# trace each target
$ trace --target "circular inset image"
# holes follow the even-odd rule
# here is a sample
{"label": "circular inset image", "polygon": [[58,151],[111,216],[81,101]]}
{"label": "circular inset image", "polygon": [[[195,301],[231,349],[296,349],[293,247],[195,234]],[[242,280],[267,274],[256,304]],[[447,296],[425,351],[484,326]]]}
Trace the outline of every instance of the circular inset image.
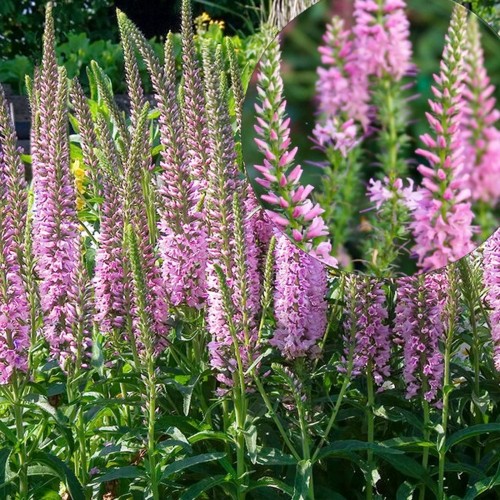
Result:
{"label": "circular inset image", "polygon": [[407,275],[439,269],[467,255],[491,235],[498,225],[500,193],[500,127],[498,104],[500,80],[500,41],[490,29],[464,7],[450,0],[431,2],[420,0],[322,0],[288,25],[268,47],[255,72],[245,102],[243,129],[243,152],[248,174],[259,200],[263,203],[271,220],[298,245],[340,270],[362,272],[381,277]]}

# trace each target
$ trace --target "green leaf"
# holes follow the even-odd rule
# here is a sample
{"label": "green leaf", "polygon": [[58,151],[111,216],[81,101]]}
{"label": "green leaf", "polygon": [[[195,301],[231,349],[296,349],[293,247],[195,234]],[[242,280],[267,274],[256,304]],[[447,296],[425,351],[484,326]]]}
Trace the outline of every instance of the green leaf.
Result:
{"label": "green leaf", "polygon": [[181,471],[187,468],[203,463],[219,460],[226,456],[226,454],[221,452],[217,452],[215,453],[207,453],[198,455],[193,457],[189,457],[184,459],[178,460],[167,466],[162,473],[161,480],[165,480],[172,475]]}
{"label": "green leaf", "polygon": [[396,496],[396,500],[412,500],[413,498],[413,494],[415,490],[415,486],[406,481],[400,485],[397,491]]}
{"label": "green leaf", "polygon": [[446,442],[446,451],[448,451],[451,447],[472,437],[487,433],[494,432],[500,432],[500,423],[491,423],[487,424],[481,424],[472,426],[461,430],[456,432],[447,438]]}
{"label": "green leaf", "polygon": [[495,487],[500,485],[500,463],[494,476],[488,477],[477,482],[471,487],[467,491],[464,500],[472,500],[487,491]]}
{"label": "green leaf", "polygon": [[372,450],[373,452],[381,454],[394,454],[403,455],[402,451],[382,445],[383,444],[368,443],[364,441],[354,440],[344,440],[335,442],[323,448],[319,454],[317,460],[332,456],[342,456],[348,453],[355,452]]}
{"label": "green leaf", "polygon": [[0,420],[0,433],[1,433],[13,444],[17,443],[17,438],[15,434],[5,423]]}
{"label": "green leaf", "polygon": [[69,423],[68,418],[55,408],[42,396],[35,394],[31,394],[26,397],[27,401],[40,409],[52,417],[58,428],[64,436],[71,454],[75,448],[73,435],[68,424]]}
{"label": "green leaf", "polygon": [[213,440],[226,442],[230,442],[231,438],[225,434],[221,432],[212,431],[206,430],[208,431],[202,431],[195,434],[189,437],[189,443],[192,445],[198,442],[208,440]]}
{"label": "green leaf", "polygon": [[424,484],[437,496],[437,486],[436,482],[432,480],[427,472],[421,464],[415,460],[412,459],[403,454],[396,456],[388,454],[380,454],[380,457],[405,476],[417,479]]}
{"label": "green leaf", "polygon": [[34,464],[36,463],[43,464],[52,469],[60,481],[64,483],[72,499],[73,500],[85,500],[85,496],[81,485],[72,470],[68,466],[67,464],[55,456],[45,452],[34,452],[31,457],[31,463]]}
{"label": "green leaf", "polygon": [[297,460],[293,456],[286,454],[279,450],[274,448],[261,448],[258,452],[255,459],[255,463],[261,465],[297,465]]}
{"label": "green leaf", "polygon": [[282,481],[275,478],[269,477],[264,477],[256,481],[251,483],[249,487],[246,491],[249,491],[260,488],[271,488],[279,490],[284,492],[291,496],[293,495],[294,489],[289,485],[288,485]]}
{"label": "green leaf", "polygon": [[297,465],[297,469],[296,476],[292,498],[292,500],[307,500],[309,497],[309,489],[311,484],[312,474],[312,462],[309,460],[301,460]]}
{"label": "green leaf", "polygon": [[187,489],[181,496],[178,500],[194,500],[202,494],[218,485],[223,483],[227,481],[227,477],[222,475],[208,477],[196,483]]}
{"label": "green leaf", "polygon": [[399,437],[380,442],[379,444],[391,448],[404,448],[408,447],[435,448],[435,444],[431,442],[422,440],[421,438],[413,437]]}
{"label": "green leaf", "polygon": [[2,448],[0,451],[0,492],[1,498],[7,498],[7,495],[5,487],[6,479],[7,473],[6,475],[6,470],[8,462],[12,449],[10,448]]}
{"label": "green leaf", "polygon": [[103,475],[95,479],[94,483],[98,484],[119,479],[130,479],[145,478],[146,476],[145,472],[141,469],[135,466],[124,466],[110,469]]}

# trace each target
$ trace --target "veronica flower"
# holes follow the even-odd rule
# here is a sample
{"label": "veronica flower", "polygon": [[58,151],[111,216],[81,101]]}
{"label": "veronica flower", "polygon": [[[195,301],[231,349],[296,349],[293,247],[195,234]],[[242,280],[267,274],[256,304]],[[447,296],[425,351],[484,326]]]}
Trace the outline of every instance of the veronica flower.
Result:
{"label": "veronica flower", "polygon": [[447,293],[447,280],[445,275],[441,273],[432,273],[424,275],[405,277],[398,280],[397,299],[394,333],[396,337],[395,342],[402,345],[404,356],[403,376],[407,386],[407,399],[415,396],[421,391],[425,399],[430,402],[436,400],[437,394],[442,385],[443,369],[443,358],[439,348],[444,332],[444,315]]}
{"label": "veronica flower", "polygon": [[104,120],[99,120],[99,139],[101,150],[107,161],[107,168],[101,178],[103,201],[100,208],[99,244],[96,253],[95,275],[93,280],[95,297],[96,315],[96,320],[100,327],[102,332],[108,332],[124,327],[127,316],[130,312],[131,305],[127,298],[130,294],[129,287],[129,278],[125,270],[124,239],[123,200],[126,193],[122,192],[119,160],[108,125]]}
{"label": "veronica flower", "polygon": [[132,309],[135,331],[139,338],[139,347],[142,351],[140,335],[142,319],[137,315],[140,311],[138,302],[140,298],[139,293],[144,294],[145,306],[144,311],[149,315],[150,329],[154,339],[155,350],[158,354],[167,344],[169,308],[165,290],[165,286],[157,260],[153,238],[148,223],[148,216],[146,206],[148,201],[142,188],[142,181],[144,173],[149,171],[150,157],[149,159],[150,141],[149,131],[146,126],[149,107],[146,103],[139,114],[132,136],[132,141],[124,172],[125,180],[124,223],[129,225],[136,241],[140,257],[140,272],[142,273],[145,285],[143,290],[138,290],[137,286],[132,291],[132,300],[134,305]]}
{"label": "veronica flower", "polygon": [[356,55],[359,65],[367,74],[381,77],[385,74],[398,81],[410,71],[412,51],[410,39],[410,24],[405,12],[406,4],[405,0],[355,0],[354,11],[355,25],[353,29],[356,46]]}
{"label": "veronica flower", "polygon": [[182,51],[183,87],[181,107],[182,108],[183,128],[187,160],[198,198],[205,192],[207,187],[206,174],[208,166],[209,154],[207,123],[204,110],[205,106],[205,98],[201,70],[197,57],[193,27],[191,0],[183,0],[182,7]]}
{"label": "veronica flower", "polygon": [[500,371],[500,230],[497,230],[488,240],[484,248],[484,278],[487,288],[487,300],[491,309],[490,317],[491,325],[491,333],[494,349],[494,361],[497,371]]}
{"label": "veronica flower", "polygon": [[326,245],[318,247],[328,234],[328,230],[321,216],[324,211],[318,204],[314,204],[309,198],[314,186],[301,186],[302,166],[293,164],[298,148],[291,149],[290,128],[290,119],[286,117],[286,102],[283,97],[283,83],[280,73],[280,51],[279,42],[276,38],[268,47],[261,61],[258,76],[258,87],[259,103],[255,107],[257,114],[257,123],[255,127],[258,137],[255,141],[259,149],[264,156],[263,165],[255,165],[256,170],[261,174],[256,181],[266,189],[266,194],[262,195],[263,200],[274,207],[267,212],[271,221],[285,231],[299,244],[307,250],[314,249],[328,263],[335,266],[337,261],[326,252],[330,248]]}
{"label": "veronica flower", "polygon": [[323,264],[295,246],[286,236],[280,235],[277,240],[275,253],[276,271],[274,301],[276,328],[270,341],[282,354],[286,359],[294,359],[302,357],[317,357],[320,353],[318,343],[324,336],[327,323],[327,304],[326,300],[327,286],[327,270]]}
{"label": "veronica flower", "polygon": [[[125,37],[133,40],[145,60],[153,85],[155,100],[160,113],[159,120],[160,142],[162,146],[160,164],[162,168],[158,192],[160,200],[159,247],[162,258],[163,279],[167,288],[167,295],[171,304],[177,306],[184,304],[198,308],[203,306],[206,294],[205,289],[206,236],[202,227],[202,216],[197,209],[200,199],[200,184],[205,167],[208,147],[203,146],[207,138],[200,143],[199,135],[204,133],[203,117],[199,118],[200,123],[183,124],[183,118],[177,97],[175,58],[173,51],[173,37],[169,35],[165,48],[166,63],[163,68],[151,46],[135,26],[127,19],[123,13],[119,13],[119,22]],[[188,41],[186,37],[192,36],[189,4],[184,3],[184,31],[185,57],[188,62],[188,66],[184,90],[191,107],[199,91],[199,77],[193,54],[192,40]],[[192,121],[197,113],[197,107],[184,112]]]}
{"label": "veronica flower", "polygon": [[206,297],[205,284],[206,249],[206,236],[201,219],[201,214],[195,211],[199,198],[194,182],[189,178],[193,167],[193,160],[179,139],[183,132],[181,117],[176,94],[176,80],[175,57],[173,53],[172,37],[169,36],[165,48],[166,55],[164,92],[155,94],[161,111],[160,120],[160,130],[161,142],[163,147],[161,164],[162,168],[160,194],[162,201],[162,217],[160,223],[160,249],[163,260],[163,277],[168,289],[168,295],[172,304],[176,306],[184,303],[190,306],[199,308],[203,306]]}
{"label": "veronica flower", "polygon": [[28,371],[28,352],[30,345],[30,310],[23,273],[24,267],[23,254],[25,250],[24,235],[26,224],[27,202],[26,183],[24,177],[24,167],[17,146],[17,139],[2,88],[0,88],[0,385],[8,383],[15,370]]}
{"label": "veronica flower", "polygon": [[482,201],[494,206],[500,201],[500,132],[495,125],[500,117],[500,112],[496,109],[495,88],[488,75],[485,65],[478,20],[474,15],[469,18],[468,35],[469,48],[466,59],[466,74],[464,90],[463,129],[465,143],[466,173],[468,177],[466,185],[470,190],[473,199]]}
{"label": "veronica flower", "polygon": [[[391,342],[391,332],[387,324],[388,314],[385,302],[385,294],[382,281],[374,278],[362,278],[354,276],[349,278],[350,286],[347,287],[348,293],[346,299],[349,305],[350,310],[344,323],[344,328],[347,333],[345,340],[349,345],[353,340],[355,345],[346,347],[346,356],[352,348],[353,356],[353,369],[352,373],[355,377],[367,371],[367,367],[371,369],[376,384],[381,386],[390,374]],[[346,359],[344,358],[340,369],[345,371]],[[354,328],[355,334],[352,340],[348,338]]]}
{"label": "veronica flower", "polygon": [[[216,50],[215,58],[211,48],[208,44],[203,47],[203,58],[205,73],[206,113],[210,147],[210,161],[208,165],[208,185],[205,203],[208,228],[207,295],[207,326],[212,338],[209,344],[211,366],[217,370],[217,379],[226,387],[233,386],[233,376],[237,368],[236,349],[244,367],[248,368],[254,360],[258,351],[256,319],[260,309],[260,275],[258,271],[258,252],[255,235],[244,205],[241,201],[247,199],[247,188],[239,174],[236,149],[227,101],[227,88],[222,64],[220,47]],[[220,283],[223,275],[225,283]]]}
{"label": "veronica flower", "polygon": [[[331,145],[335,148],[340,147],[344,155],[357,144],[355,139],[359,129],[356,124],[360,124],[362,129],[366,130],[370,120],[369,93],[369,85],[368,74],[358,62],[351,30],[345,29],[344,21],[336,15],[329,24],[323,37],[323,44],[319,48],[322,66],[318,67],[318,80],[316,86],[316,93],[319,113],[318,124],[313,133],[316,141],[322,148]],[[339,137],[339,131],[344,134]]]}
{"label": "veronica flower", "polygon": [[68,368],[68,362],[75,357],[81,346],[77,345],[80,339],[75,336],[78,318],[73,300],[78,294],[79,240],[79,224],[76,211],[77,194],[71,179],[69,157],[69,142],[67,126],[67,105],[68,91],[67,78],[64,69],[58,70],[56,62],[54,32],[51,5],[48,4],[47,11],[42,68],[34,84],[36,106],[32,142],[34,202],[33,237],[33,248],[37,261],[37,270],[41,280],[40,287],[41,306],[44,314],[44,334],[50,346],[51,355],[60,362],[63,369]]}
{"label": "veronica flower", "polygon": [[413,250],[418,257],[418,264],[424,271],[439,268],[464,256],[473,249],[472,236],[473,230],[471,226],[473,215],[469,201],[470,191],[464,184],[464,151],[460,126],[462,115],[462,97],[464,89],[464,61],[466,54],[466,9],[458,5],[454,9],[448,32],[439,74],[434,76],[436,84],[432,88],[435,100],[428,101],[432,111],[426,115],[434,135],[425,134],[420,137],[426,148],[416,151],[427,160],[431,167],[421,165],[417,168],[423,176],[420,202],[413,212],[413,220],[411,226],[416,242]]}

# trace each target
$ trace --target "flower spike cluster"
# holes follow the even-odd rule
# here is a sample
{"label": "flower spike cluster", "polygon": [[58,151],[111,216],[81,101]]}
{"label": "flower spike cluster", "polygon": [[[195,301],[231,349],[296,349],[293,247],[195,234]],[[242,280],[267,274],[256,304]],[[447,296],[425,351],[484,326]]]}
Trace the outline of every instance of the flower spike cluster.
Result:
{"label": "flower spike cluster", "polygon": [[410,24],[405,12],[406,8],[406,0],[355,0],[354,9],[355,24],[353,31],[356,41],[356,56],[360,67],[369,75],[380,77],[384,75],[389,75],[396,81],[401,80],[411,69],[411,63],[412,49],[410,39]]}
{"label": "flower spike cluster", "polygon": [[355,44],[351,37],[351,31],[346,29],[344,21],[338,17],[334,17],[328,26],[323,37],[323,45],[319,47],[322,65],[318,69],[318,80],[316,86],[316,94],[318,102],[318,123],[314,130],[314,137],[320,147],[326,147],[330,145],[341,151],[344,156],[357,144],[358,124],[360,124],[363,130],[367,129],[370,120],[369,95],[369,85],[368,76],[358,64],[355,57]]}
{"label": "flower spike cluster", "polygon": [[431,112],[427,113],[427,118],[433,134],[425,134],[420,138],[426,147],[416,151],[427,160],[430,166],[421,165],[417,168],[423,177],[420,202],[415,208],[411,225],[416,244],[413,249],[418,258],[418,264],[425,271],[439,268],[466,255],[473,249],[471,224],[474,216],[468,200],[471,194],[464,182],[464,149],[460,127],[463,110],[462,97],[464,90],[464,68],[466,53],[467,10],[463,7],[456,4],[446,39],[446,43],[440,67],[440,73],[434,76],[435,84],[432,88],[434,99],[429,101]]}
{"label": "flower spike cluster", "polygon": [[[70,174],[67,102],[68,96],[68,86],[66,74],[63,69],[58,70],[56,61],[54,31],[51,4],[48,4],[44,40],[42,67],[34,83],[35,123],[32,140],[34,196],[33,248],[37,261],[37,270],[41,279],[40,288],[41,305],[44,315],[44,334],[50,346],[51,355],[60,362],[63,369],[67,369],[66,362],[74,358],[81,346],[76,345],[80,341],[75,335],[78,319],[73,299],[79,295],[77,289],[79,252],[79,225],[76,210],[77,195]],[[67,353],[68,359],[61,355]]]}
{"label": "flower spike cluster", "polygon": [[[382,280],[353,276],[348,278],[347,299],[349,313],[344,323],[344,329],[346,333],[345,341],[348,347],[345,354],[347,358],[352,347],[353,355],[353,365],[352,372],[353,376],[358,376],[363,373],[369,368],[373,373],[374,382],[381,387],[390,374],[391,342],[391,332],[387,324],[388,312],[385,303],[386,299]],[[346,369],[346,358],[342,364],[342,371]],[[349,338],[353,329],[355,333],[353,339]],[[354,341],[354,346],[349,345]]]}
{"label": "flower spike cluster", "polygon": [[318,204],[313,204],[310,198],[313,186],[301,186],[302,166],[293,164],[298,148],[291,149],[290,126],[290,118],[286,118],[286,102],[283,96],[283,83],[280,73],[280,60],[281,56],[279,40],[275,39],[268,47],[261,61],[258,76],[258,96],[259,104],[256,103],[257,123],[255,127],[258,137],[255,141],[259,149],[264,156],[263,165],[255,165],[256,170],[262,175],[256,181],[267,190],[262,199],[274,207],[267,212],[271,221],[291,236],[293,240],[306,249],[314,249],[319,257],[331,265],[336,266],[336,260],[329,255],[331,247],[324,239],[328,234],[328,230],[321,216],[324,211]]}
{"label": "flower spike cluster", "polygon": [[240,177],[237,161],[236,147],[228,109],[226,76],[223,72],[221,47],[217,47],[215,54],[212,46],[206,44],[203,48],[203,61],[205,73],[206,116],[209,133],[210,159],[207,175],[208,183],[205,205],[208,228],[207,293],[207,326],[212,338],[209,347],[211,365],[217,372],[217,379],[226,387],[232,387],[238,356],[246,369],[253,364],[258,350],[256,320],[260,307],[260,275],[258,271],[258,252],[252,219],[246,211],[243,201],[247,198],[247,188]]}
{"label": "flower spike cluster", "polygon": [[314,358],[320,354],[318,344],[325,334],[327,319],[327,303],[326,299],[327,285],[327,270],[323,264],[300,249],[295,245],[284,235],[280,235],[277,239],[275,252],[276,270],[274,302],[276,326],[273,336],[269,342],[279,350],[286,359],[295,359],[307,356]]}
{"label": "flower spike cluster", "polygon": [[[201,214],[197,212],[200,196],[199,183],[196,179],[202,175],[204,160],[193,147],[194,140],[188,141],[188,132],[193,133],[194,122],[183,127],[181,111],[177,98],[176,73],[172,35],[168,36],[165,46],[165,64],[163,68],[148,42],[135,26],[127,19],[123,13],[119,13],[119,22],[125,35],[132,39],[145,60],[153,84],[155,100],[160,113],[159,122],[160,126],[161,158],[161,181],[158,191],[160,204],[159,247],[162,258],[162,272],[170,303],[175,306],[186,304],[191,307],[202,308],[206,295],[205,288],[206,236],[201,224]],[[185,95],[196,94],[197,90],[184,88]],[[192,85],[196,85],[197,78],[193,75],[188,78]],[[207,154],[208,148],[205,147],[203,155]]]}
{"label": "flower spike cluster", "polygon": [[94,287],[96,314],[96,320],[100,327],[102,332],[107,333],[124,327],[127,315],[131,305],[125,298],[131,294],[125,290],[129,287],[124,264],[124,238],[123,201],[125,194],[120,186],[121,170],[119,159],[108,124],[101,116],[98,122],[98,141],[100,148],[100,162],[103,166],[103,173],[101,178],[103,202],[101,206],[101,212],[99,236],[99,243],[96,253],[95,275],[93,281]]}
{"label": "flower spike cluster", "polygon": [[415,396],[421,391],[425,399],[430,402],[435,401],[442,384],[443,370],[443,358],[439,348],[444,332],[444,317],[447,293],[447,279],[444,273],[436,273],[402,278],[398,281],[396,313],[394,331],[396,343],[403,345],[404,361],[403,377],[407,385],[407,399]]}
{"label": "flower spike cluster", "polygon": [[10,117],[3,89],[0,87],[0,385],[8,384],[15,370],[26,371],[28,367],[28,352],[30,345],[30,310],[24,276],[24,233],[26,226],[27,198],[26,185],[24,178],[24,169],[16,143],[16,135]]}
{"label": "flower spike cluster", "polygon": [[484,279],[487,289],[487,301],[491,309],[490,315],[491,327],[491,334],[493,343],[494,355],[494,362],[496,370],[500,372],[500,230],[497,230],[494,235],[489,238],[484,248]]}
{"label": "flower spike cluster", "polygon": [[495,125],[500,118],[500,111],[496,109],[495,88],[488,75],[485,65],[478,20],[473,14],[469,19],[468,34],[469,48],[466,59],[466,76],[464,90],[464,124],[463,131],[465,144],[466,172],[468,176],[467,185],[474,200],[480,200],[494,206],[500,201],[500,185],[498,181],[500,177],[500,132]]}

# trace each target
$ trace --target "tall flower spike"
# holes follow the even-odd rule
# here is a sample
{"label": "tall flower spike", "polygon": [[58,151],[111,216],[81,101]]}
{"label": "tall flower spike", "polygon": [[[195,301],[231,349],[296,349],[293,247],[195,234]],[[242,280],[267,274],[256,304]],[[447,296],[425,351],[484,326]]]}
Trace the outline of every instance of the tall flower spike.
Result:
{"label": "tall flower spike", "polygon": [[[167,291],[167,295],[172,305],[178,306],[182,304],[198,308],[204,306],[205,288],[206,242],[198,207],[200,196],[195,176],[203,176],[201,171],[197,173],[192,158],[196,153],[189,144],[187,138],[180,140],[184,135],[183,123],[177,97],[175,57],[173,51],[173,38],[169,34],[165,46],[165,67],[161,66],[156,55],[147,41],[137,28],[129,21],[123,13],[118,12],[118,19],[123,33],[133,41],[146,63],[153,85],[156,103],[159,109],[160,141],[163,148],[161,152],[162,181],[159,190],[160,219],[159,223],[160,237],[159,245],[163,263],[163,276]],[[208,155],[208,146],[202,150],[204,156]],[[198,121],[204,121],[203,117],[198,117]],[[189,78],[197,78],[193,73]],[[198,141],[196,148],[202,147]],[[207,138],[202,133],[204,142]],[[195,126],[194,121],[189,127]]]}
{"label": "tall flower spike", "polygon": [[41,280],[40,287],[41,306],[44,316],[44,334],[49,344],[52,358],[59,360],[63,369],[67,369],[81,346],[77,345],[80,339],[75,336],[77,321],[73,299],[78,295],[77,282],[79,251],[79,243],[78,220],[76,212],[76,193],[70,174],[67,101],[68,97],[68,85],[66,73],[62,67],[58,72],[55,57],[55,47],[54,32],[51,4],[48,3],[44,39],[44,52],[41,71],[38,76],[39,80],[35,85],[38,105],[36,109],[34,141],[32,145],[34,189],[33,249],[37,261],[37,270]]}
{"label": "tall flower spike", "polygon": [[442,384],[443,370],[443,359],[439,347],[444,331],[444,313],[446,304],[447,288],[447,281],[445,273],[437,273],[401,278],[398,282],[396,313],[394,331],[396,343],[403,345],[404,359],[403,377],[407,385],[407,398],[411,398],[417,395],[420,391],[425,399],[430,402],[435,401]]}
{"label": "tall flower spike", "polygon": [[124,326],[126,317],[132,305],[126,303],[125,287],[129,286],[125,275],[123,243],[124,239],[123,200],[125,194],[120,187],[121,183],[120,166],[118,155],[107,123],[103,117],[99,117],[97,126],[100,149],[98,155],[103,173],[101,177],[103,201],[100,208],[100,226],[95,261],[95,273],[93,281],[95,298],[96,319],[102,333],[109,333]]}
{"label": "tall flower spike", "polygon": [[[347,302],[350,310],[344,325],[347,335],[345,339],[347,343],[352,342],[348,338],[353,327],[356,333],[353,340],[355,344],[352,352],[354,353],[352,375],[357,376],[366,372],[367,368],[371,367],[375,383],[381,386],[390,374],[391,344],[391,332],[387,324],[388,312],[385,303],[386,299],[382,281],[378,279],[354,276],[349,278],[352,282],[348,288]],[[349,344],[346,348],[346,356],[351,349]],[[345,370],[345,359],[341,369]]]}
{"label": "tall flower spike", "polygon": [[418,258],[418,264],[425,271],[439,268],[466,255],[473,249],[472,236],[473,230],[472,226],[473,214],[469,203],[470,191],[464,184],[464,149],[460,127],[462,116],[462,98],[464,90],[464,63],[466,55],[466,44],[467,10],[458,4],[454,8],[439,72],[434,78],[436,83],[432,88],[435,100],[430,100],[431,113],[427,113],[428,122],[433,131],[433,136],[425,134],[420,137],[427,149],[418,149],[417,153],[429,161],[430,167],[421,165],[417,168],[423,176],[420,201],[414,209],[411,226],[416,243],[413,250]]}
{"label": "tall flower spike", "polygon": [[24,276],[26,271],[24,253],[26,249],[24,242],[24,234],[26,226],[27,198],[26,183],[24,179],[24,168],[16,145],[17,141],[4,93],[0,87],[0,385],[8,383],[14,370],[26,371],[28,367],[28,352],[30,345],[30,310]]}
{"label": "tall flower spike", "polygon": [[162,182],[159,190],[161,199],[162,213],[160,224],[160,249],[163,259],[163,276],[171,303],[176,306],[183,304],[198,308],[203,307],[206,296],[205,285],[206,250],[206,234],[202,225],[201,214],[195,212],[198,198],[194,183],[190,179],[190,161],[186,152],[179,140],[182,135],[182,122],[177,98],[175,56],[173,52],[173,38],[169,34],[165,48],[165,80],[163,92],[155,94],[161,111],[160,118],[160,133],[163,150],[161,154]]}
{"label": "tall flower spike", "polygon": [[[256,270],[257,263],[254,253],[256,242],[246,219],[247,215],[240,204],[246,195],[246,189],[240,177],[237,163],[236,146],[230,120],[227,98],[227,87],[223,70],[220,46],[213,55],[213,48],[206,43],[203,48],[206,90],[206,113],[210,146],[207,195],[205,202],[208,228],[207,295],[207,323],[212,339],[209,345],[211,366],[218,371],[217,379],[227,387],[233,384],[232,376],[237,365],[234,353],[233,332],[237,338],[240,345],[239,354],[246,369],[253,363],[252,353],[255,349],[255,316],[259,308],[258,274]],[[229,296],[225,295],[221,285],[228,288]],[[225,278],[223,285],[220,280],[221,273]],[[230,308],[232,317],[227,317]]]}
{"label": "tall flower spike", "polygon": [[257,123],[255,130],[258,136],[255,141],[259,149],[264,156],[263,165],[255,165],[256,170],[261,174],[256,180],[267,192],[260,198],[274,207],[266,212],[271,221],[291,236],[295,242],[307,250],[315,250],[319,258],[334,266],[338,263],[329,254],[332,246],[323,240],[328,234],[328,230],[321,216],[324,211],[318,204],[314,205],[310,198],[313,186],[302,186],[300,182],[302,171],[301,165],[293,165],[298,148],[291,149],[290,128],[290,119],[286,117],[286,102],[283,96],[283,83],[280,73],[281,53],[278,39],[274,39],[267,48],[261,61],[258,76],[258,103],[255,107],[257,115]]}
{"label": "tall flower spike", "polygon": [[182,7],[182,51],[183,71],[182,104],[181,109],[184,122],[184,134],[189,167],[199,198],[206,192],[207,184],[207,173],[209,158],[209,150],[207,124],[205,113],[205,98],[201,70],[197,57],[191,7],[191,0],[183,0]]}
{"label": "tall flower spike", "polygon": [[327,284],[327,272],[324,265],[298,248],[284,235],[280,235],[277,239],[275,254],[276,268],[274,303],[276,326],[270,344],[276,347],[286,359],[295,359],[303,357],[315,358],[320,354],[318,344],[325,333],[327,321],[327,304],[326,300]]}
{"label": "tall flower spike", "polygon": [[322,65],[317,68],[318,80],[316,86],[316,92],[319,116],[317,125],[314,131],[315,138],[320,147],[326,147],[330,145],[341,151],[344,155],[357,144],[357,124],[360,124],[363,130],[367,129],[370,119],[368,75],[358,63],[354,50],[355,46],[350,31],[346,29],[344,21],[338,17],[334,17],[328,26],[323,37],[323,44],[319,48]]}
{"label": "tall flower spike", "polygon": [[500,202],[500,132],[495,125],[500,117],[500,112],[496,109],[495,88],[492,84],[486,70],[479,26],[479,22],[475,14],[469,17],[468,34],[469,48],[466,59],[466,75],[464,91],[464,128],[466,171],[468,178],[467,186],[470,190],[474,200],[480,200],[493,206]]}
{"label": "tall flower spike", "polygon": [[80,83],[76,78],[72,82],[70,93],[71,101],[74,108],[75,114],[79,129],[80,141],[84,163],[88,171],[91,182],[95,189],[97,189],[98,181],[98,160],[95,151],[97,144],[97,139],[94,128],[92,116],[84,93]]}
{"label": "tall flower spike", "polygon": [[[145,146],[150,140],[147,125],[149,106],[147,102],[138,117],[138,121],[133,131],[132,143],[128,156],[125,169],[125,190],[124,220],[131,228],[135,235],[140,252],[143,272],[147,287],[147,311],[151,318],[152,330],[155,336],[155,342],[157,353],[166,347],[168,331],[167,323],[168,317],[168,308],[164,285],[152,242],[148,224],[145,195],[143,188],[143,176],[149,173],[147,166],[150,160],[149,156],[145,156],[149,148]],[[138,311],[138,297],[134,297],[134,317],[137,334],[140,330],[139,325],[140,319],[137,315]]]}
{"label": "tall flower spike", "polygon": [[484,279],[487,289],[487,301],[491,309],[490,315],[491,327],[491,333],[494,351],[494,362],[496,370],[500,372],[500,230],[497,230],[493,236],[488,240],[484,248]]}
{"label": "tall flower spike", "polygon": [[355,25],[353,29],[356,40],[356,56],[360,67],[369,75],[374,75],[380,77],[384,74],[388,74],[396,80],[399,80],[409,72],[411,68],[412,45],[409,38],[410,32],[410,24],[405,12],[406,6],[405,0],[355,0],[354,9]]}

